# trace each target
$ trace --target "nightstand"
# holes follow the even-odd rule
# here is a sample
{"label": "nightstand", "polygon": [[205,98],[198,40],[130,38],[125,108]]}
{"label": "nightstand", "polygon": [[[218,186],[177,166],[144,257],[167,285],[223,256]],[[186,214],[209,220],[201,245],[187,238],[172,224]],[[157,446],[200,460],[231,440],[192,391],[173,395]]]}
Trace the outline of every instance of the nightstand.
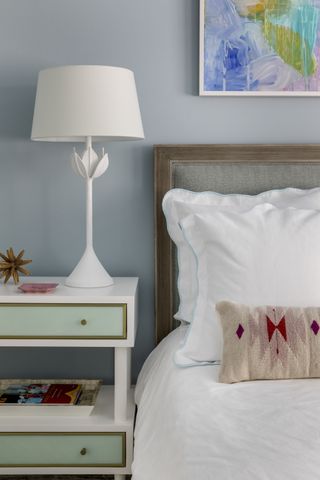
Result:
{"label": "nightstand", "polygon": [[60,283],[55,291],[47,294],[21,294],[15,285],[0,286],[0,347],[113,347],[115,353],[114,386],[103,386],[98,396],[96,405],[91,415],[86,417],[29,417],[0,417],[0,474],[113,474],[116,480],[124,479],[126,474],[130,474],[133,450],[133,433],[134,407],[133,392],[130,386],[131,367],[130,369],[131,349],[134,345],[138,320],[137,315],[137,278],[114,278],[114,285],[104,288],[81,289],[65,287],[63,278],[32,278],[23,281]]}

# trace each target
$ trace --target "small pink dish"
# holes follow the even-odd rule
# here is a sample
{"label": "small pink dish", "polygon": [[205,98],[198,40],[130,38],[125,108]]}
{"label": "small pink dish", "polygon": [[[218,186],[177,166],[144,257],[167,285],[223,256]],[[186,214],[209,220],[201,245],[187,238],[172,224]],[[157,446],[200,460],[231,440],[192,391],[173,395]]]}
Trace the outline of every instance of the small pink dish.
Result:
{"label": "small pink dish", "polygon": [[56,283],[24,283],[18,287],[18,289],[25,293],[48,293],[53,291],[60,284]]}

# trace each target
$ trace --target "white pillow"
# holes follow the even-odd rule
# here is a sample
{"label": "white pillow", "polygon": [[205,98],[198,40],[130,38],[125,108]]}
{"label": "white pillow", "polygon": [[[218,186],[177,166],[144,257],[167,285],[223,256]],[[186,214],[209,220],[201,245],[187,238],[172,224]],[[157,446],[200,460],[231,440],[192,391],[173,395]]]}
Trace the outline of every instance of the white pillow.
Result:
{"label": "white pillow", "polygon": [[178,281],[178,290],[180,301],[178,312],[175,314],[175,318],[182,321],[191,322],[197,295],[196,262],[191,249],[185,240],[182,232],[180,228],[180,223],[183,218],[193,213],[207,213],[215,211],[217,209],[231,209],[237,211],[243,211],[263,203],[270,203],[278,207],[284,208],[289,206],[293,206],[301,208],[314,209],[320,208],[320,188],[316,188],[308,190],[304,190],[293,188],[287,188],[280,190],[273,190],[261,193],[255,196],[238,194],[233,194],[225,195],[213,192],[193,192],[181,189],[173,189],[167,192],[163,200],[163,209],[166,219],[168,232],[171,238],[177,247],[178,266],[179,270]]}
{"label": "white pillow", "polygon": [[182,366],[192,365],[196,362],[213,362],[221,359],[222,341],[220,326],[216,318],[215,305],[218,301],[227,300],[239,303],[255,305],[312,306],[320,306],[320,212],[313,210],[306,210],[291,208],[279,209],[269,204],[261,204],[243,213],[217,211],[213,214],[192,215],[182,220],[181,225],[186,238],[196,255],[198,267],[198,296],[193,320],[183,346],[175,354],[176,363]]}

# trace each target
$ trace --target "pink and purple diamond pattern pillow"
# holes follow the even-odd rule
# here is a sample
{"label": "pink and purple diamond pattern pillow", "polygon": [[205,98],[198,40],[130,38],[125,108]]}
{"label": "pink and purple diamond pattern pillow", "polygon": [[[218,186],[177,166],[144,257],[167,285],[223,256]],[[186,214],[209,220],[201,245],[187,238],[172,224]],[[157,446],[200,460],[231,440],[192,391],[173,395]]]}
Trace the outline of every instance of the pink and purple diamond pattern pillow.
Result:
{"label": "pink and purple diamond pattern pillow", "polygon": [[223,354],[220,375],[220,382],[231,383],[247,380],[304,378],[315,377],[320,377],[320,308],[309,307],[305,308],[279,307],[270,306],[254,307],[227,302],[219,302],[216,307],[219,314],[223,332]]}

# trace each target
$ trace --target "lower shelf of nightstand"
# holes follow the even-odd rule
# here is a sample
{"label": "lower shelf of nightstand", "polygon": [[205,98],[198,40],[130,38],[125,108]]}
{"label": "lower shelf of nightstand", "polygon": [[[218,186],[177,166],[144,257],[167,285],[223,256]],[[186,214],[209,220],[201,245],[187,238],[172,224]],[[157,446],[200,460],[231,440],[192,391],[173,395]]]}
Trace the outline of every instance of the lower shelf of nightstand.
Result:
{"label": "lower shelf of nightstand", "polygon": [[[0,454],[0,475],[7,474],[109,474],[116,474],[121,475],[130,473],[132,458],[134,408],[133,389],[129,394],[127,419],[121,422],[114,422],[114,387],[104,386],[99,393],[96,405],[91,415],[86,417],[39,417],[35,416],[21,417],[0,417],[0,448],[2,441],[4,447],[9,449],[10,455]],[[4,465],[5,459],[11,455],[13,449],[17,449],[17,454],[14,454],[10,461],[10,465]],[[84,454],[79,452],[84,449],[88,451]],[[28,455],[28,448],[30,453],[30,459]]]}

